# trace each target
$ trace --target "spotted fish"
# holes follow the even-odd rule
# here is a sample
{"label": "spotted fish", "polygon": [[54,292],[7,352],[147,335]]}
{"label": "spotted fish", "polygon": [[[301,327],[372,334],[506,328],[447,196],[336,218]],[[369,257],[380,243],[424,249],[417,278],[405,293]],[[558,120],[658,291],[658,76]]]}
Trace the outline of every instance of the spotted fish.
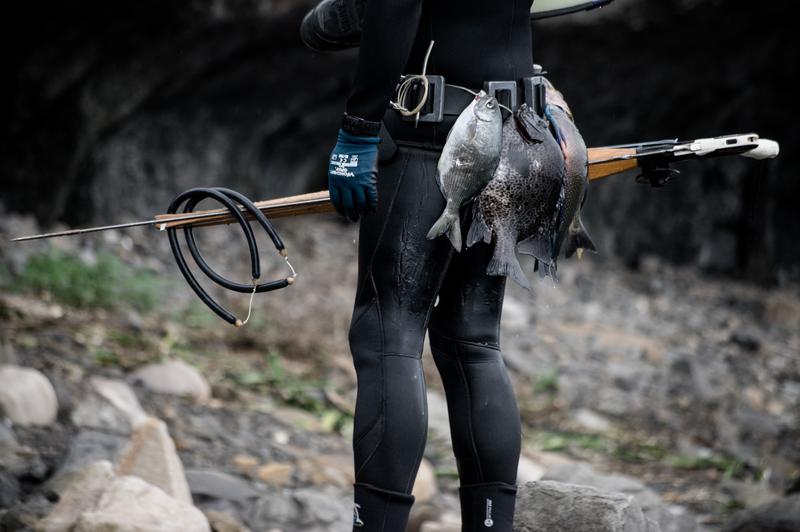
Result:
{"label": "spotted fish", "polygon": [[530,254],[543,263],[550,264],[555,237],[557,216],[563,201],[562,183],[565,173],[565,164],[560,148],[548,129],[548,124],[524,103],[512,117],[506,120],[503,127],[500,161],[492,179],[479,196],[473,208],[473,220],[467,239],[468,247],[480,241],[488,243],[495,241],[494,253],[485,272],[490,275],[506,275],[525,288],[531,288],[515,253]]}
{"label": "spotted fish", "polygon": [[462,206],[475,198],[491,179],[500,158],[502,123],[502,118],[497,99],[481,91],[459,116],[450,130],[437,165],[437,182],[446,201],[445,209],[428,233],[427,238],[433,239],[445,233],[455,249],[461,251],[462,241],[459,211]]}

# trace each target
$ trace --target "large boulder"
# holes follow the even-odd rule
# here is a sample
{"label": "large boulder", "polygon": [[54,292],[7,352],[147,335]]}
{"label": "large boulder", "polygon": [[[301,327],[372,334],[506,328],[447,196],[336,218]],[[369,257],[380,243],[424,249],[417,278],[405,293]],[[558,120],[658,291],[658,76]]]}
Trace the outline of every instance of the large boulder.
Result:
{"label": "large boulder", "polygon": [[134,374],[134,378],[141,382],[144,386],[154,392],[180,396],[190,397],[199,402],[205,401],[210,397],[211,391],[210,385],[198,370],[184,362],[179,360],[175,360],[162,363],[148,364],[138,369]]}
{"label": "large boulder", "polygon": [[787,497],[739,512],[722,528],[723,532],[795,532],[800,530],[800,492]]}
{"label": "large boulder", "polygon": [[56,419],[58,411],[58,401],[54,388],[48,379],[40,372],[32,368],[27,368],[11,365],[0,366],[0,414],[4,414],[16,424],[25,426],[38,425],[44,426],[52,424]]}
{"label": "large boulder", "polygon": [[191,504],[192,500],[189,487],[185,477],[183,466],[164,422],[156,418],[150,417],[140,424],[134,432],[127,448],[122,454],[117,467],[117,474],[136,476],[154,485],[181,502]]}
{"label": "large boulder", "polygon": [[658,525],[646,519],[634,497],[620,493],[604,491],[591,487],[548,481],[537,481],[522,485],[518,490],[513,530],[517,532],[660,532]]}
{"label": "large boulder", "polygon": [[682,507],[665,504],[658,495],[639,480],[625,475],[617,474],[604,474],[593,469],[589,464],[581,463],[565,463],[552,466],[543,476],[543,480],[548,480],[580,485],[590,486],[604,491],[621,493],[633,497],[647,518],[658,523],[663,532],[692,532],[698,529],[694,516]]}
{"label": "large boulder", "polygon": [[92,464],[75,477],[66,489],[60,495],[59,502],[47,517],[38,524],[37,531],[44,532],[69,532],[83,513],[94,509],[98,504],[104,492],[115,478],[113,466],[109,461],[100,461]]}
{"label": "large boulder", "polygon": [[124,476],[115,479],[108,487],[94,510],[82,514],[75,527],[74,532],[210,532],[208,521],[202,512],[190,504],[171,497],[161,490],[137,477]]}
{"label": "large boulder", "polygon": [[124,381],[107,379],[100,377],[91,377],[89,384],[89,390],[73,412],[71,418],[74,424],[80,427],[91,428],[129,435],[133,429],[147,417],[133,391]]}

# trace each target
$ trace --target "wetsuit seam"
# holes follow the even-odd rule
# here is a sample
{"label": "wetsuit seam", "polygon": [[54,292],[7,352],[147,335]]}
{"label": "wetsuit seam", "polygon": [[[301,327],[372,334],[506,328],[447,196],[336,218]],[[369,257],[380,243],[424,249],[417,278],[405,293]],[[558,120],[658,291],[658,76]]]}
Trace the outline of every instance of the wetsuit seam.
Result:
{"label": "wetsuit seam", "polygon": [[467,422],[470,441],[475,458],[479,477],[482,483],[484,479],[483,476],[482,469],[477,450],[477,445],[474,438],[474,435],[472,419],[472,408],[471,393],[469,385],[463,365],[460,359],[457,362],[461,379],[466,391],[467,417]]}
{"label": "wetsuit seam", "polygon": [[383,356],[388,357],[400,357],[409,358],[417,360],[421,359],[420,358],[419,354],[398,353],[396,352],[382,352]]}
{"label": "wetsuit seam", "polygon": [[[425,437],[421,438],[420,444],[413,463],[417,464],[416,470],[415,472],[413,467],[411,472],[410,472],[406,482],[406,491],[413,489],[413,483],[415,480],[425,447],[427,438],[427,405],[425,404],[425,426],[424,435]],[[420,370],[421,380],[420,378],[421,394],[425,402],[425,381],[424,372],[421,367],[421,362],[420,365]]]}
{"label": "wetsuit seam", "polygon": [[448,342],[461,345],[465,345],[483,348],[487,348],[493,350],[500,351],[499,343],[489,342],[485,343],[477,342],[466,340],[461,340],[450,337],[442,334],[436,333],[440,338]]}

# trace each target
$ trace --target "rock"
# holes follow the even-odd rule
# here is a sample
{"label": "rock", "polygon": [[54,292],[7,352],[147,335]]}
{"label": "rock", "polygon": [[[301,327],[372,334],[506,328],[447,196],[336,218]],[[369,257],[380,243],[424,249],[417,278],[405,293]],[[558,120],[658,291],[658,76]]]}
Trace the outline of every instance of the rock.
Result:
{"label": "rock", "polygon": [[16,477],[4,469],[0,469],[0,508],[9,508],[13,506],[18,502],[20,495],[20,487]]}
{"label": "rock", "polygon": [[13,429],[1,420],[0,421],[0,448],[14,448],[18,446],[18,443]]}
{"label": "rock", "polygon": [[187,503],[171,497],[163,491],[139,478],[130,476],[123,476],[114,480],[108,487],[94,510],[82,514],[73,532],[210,532],[208,521],[201,511]]}
{"label": "rock", "polygon": [[721,482],[720,490],[724,495],[728,496],[732,504],[738,504],[745,508],[752,508],[766,504],[780,498],[780,494],[771,489],[765,479],[760,482],[749,482],[732,479],[726,479]]}
{"label": "rock", "polygon": [[542,479],[545,472],[544,466],[532,460],[525,455],[521,455],[519,460],[517,476],[517,483],[522,484]]}
{"label": "rock", "polygon": [[188,483],[192,494],[196,496],[235,501],[244,501],[248,499],[257,497],[262,494],[252,487],[250,483],[245,480],[235,476],[220,472],[207,470],[188,470],[186,473],[186,479]]}
{"label": "rock", "polygon": [[79,474],[75,476],[73,480],[60,496],[59,502],[47,517],[36,526],[38,532],[69,532],[84,512],[91,511],[96,508],[104,492],[115,478],[112,464],[107,461],[100,461],[92,464]]}
{"label": "rock", "polygon": [[93,428],[127,435],[131,433],[134,428],[145,419],[146,415],[133,391],[124,381],[107,379],[99,377],[91,377],[89,384],[89,391],[73,412],[71,418],[74,424],[80,427]]}
{"label": "rock", "polygon": [[261,462],[254,456],[243,454],[238,454],[232,458],[233,465],[237,472],[245,476],[251,477],[251,478],[256,476],[256,472]]}
{"label": "rock", "polygon": [[588,431],[599,433],[607,432],[611,427],[610,421],[606,418],[589,409],[581,408],[573,412],[571,418],[572,416],[573,421]]}
{"label": "rock", "polygon": [[211,391],[209,384],[198,370],[182,361],[175,360],[163,363],[148,364],[134,372],[134,377],[141,382],[147,388],[154,392],[193,398],[196,402],[203,402],[209,399]]}
{"label": "rock", "polygon": [[354,482],[353,465],[353,461],[352,456],[346,455],[306,455],[298,459],[298,469],[303,479],[316,485],[330,484],[342,487],[350,488]]}
{"label": "rock", "polygon": [[63,492],[72,480],[73,476],[82,472],[86,467],[95,462],[105,460],[115,463],[120,453],[127,443],[127,439],[121,436],[103,433],[92,430],[81,430],[71,441],[68,453],[51,484],[51,488],[57,492]]}
{"label": "rock", "polygon": [[205,511],[205,515],[208,520],[211,527],[214,532],[251,532],[251,530],[229,514],[212,510]]}
{"label": "rock", "polygon": [[277,528],[289,531],[301,529],[305,532],[326,532],[334,530],[350,530],[352,526],[352,494],[331,486],[317,487],[303,488],[296,490],[280,489],[258,498],[247,510],[245,521],[253,530],[266,530]]}
{"label": "rock", "polygon": [[580,485],[591,486],[602,490],[621,493],[634,497],[647,518],[658,523],[662,532],[693,532],[698,529],[694,516],[682,507],[665,504],[656,493],[649,489],[640,481],[634,478],[618,474],[603,474],[596,471],[589,465],[584,463],[566,463],[553,466],[546,473],[542,479]]}
{"label": "rock", "polygon": [[647,523],[640,507],[633,497],[618,493],[602,491],[595,488],[550,481],[529,482],[520,487],[517,496],[514,530],[528,532],[641,532],[647,530]]}
{"label": "rock", "polygon": [[289,463],[272,462],[259,467],[257,471],[257,477],[262,481],[269,485],[276,486],[285,486],[291,483],[295,468],[293,464]]}
{"label": "rock", "polygon": [[169,434],[165,423],[157,418],[151,417],[140,423],[132,435],[131,440],[121,457],[117,465],[117,474],[122,475],[129,475],[138,477],[161,489],[171,496],[182,502],[191,504],[192,500],[181,461],[176,451],[174,443]]}
{"label": "rock", "polygon": [[795,494],[754,508],[741,511],[734,515],[732,519],[722,528],[722,532],[792,532],[800,530],[800,492]]}
{"label": "rock", "polygon": [[32,530],[41,519],[49,512],[52,507],[52,503],[41,493],[34,493],[27,497],[23,503],[18,504],[10,509],[0,517],[0,530],[4,531],[27,531]]}
{"label": "rock", "polygon": [[413,488],[412,493],[418,502],[425,502],[429,500],[438,493],[438,489],[435,470],[432,464],[425,458],[423,458],[420,465]]}
{"label": "rock", "polygon": [[449,441],[451,440],[448,410],[445,396],[438,392],[433,390],[428,390],[427,394],[428,410],[428,420],[429,428],[435,435],[446,439]]}
{"label": "rock", "polygon": [[[17,365],[17,356],[14,347],[8,339],[4,330],[0,330],[0,366],[7,365]],[[2,312],[2,307],[0,307],[0,312]]]}
{"label": "rock", "polygon": [[441,509],[430,502],[425,503],[415,503],[412,507],[410,513],[406,532],[420,532],[422,525],[429,522],[437,522],[441,514]]}
{"label": "rock", "polygon": [[446,513],[439,519],[435,521],[427,521],[422,524],[418,532],[462,532],[461,524],[462,525],[460,517],[453,514]]}
{"label": "rock", "polygon": [[4,414],[13,422],[22,426],[37,425],[50,425],[55,421],[58,411],[58,403],[55,391],[51,383],[45,376],[35,369],[10,365],[0,366],[0,414]]}

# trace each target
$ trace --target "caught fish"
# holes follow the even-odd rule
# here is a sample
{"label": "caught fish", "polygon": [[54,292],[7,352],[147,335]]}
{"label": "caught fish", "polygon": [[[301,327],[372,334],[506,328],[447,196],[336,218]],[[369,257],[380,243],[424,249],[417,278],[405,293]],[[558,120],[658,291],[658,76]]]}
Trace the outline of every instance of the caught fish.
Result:
{"label": "caught fish", "polygon": [[437,180],[440,189],[447,202],[444,210],[427,235],[427,239],[433,239],[445,233],[455,249],[460,251],[462,246],[461,228],[459,211],[462,206],[475,198],[491,179],[500,157],[502,125],[503,123],[500,108],[495,98],[481,91],[457,118],[448,135],[437,165]]}
{"label": "caught fish", "polygon": [[[566,170],[564,185],[565,198],[563,208],[559,217],[557,234],[551,263],[553,268],[562,247],[567,258],[571,257],[577,250],[579,259],[584,249],[596,252],[596,247],[587,232],[580,217],[581,210],[586,200],[589,185],[588,174],[588,154],[586,145],[576,126],[570,109],[563,96],[549,81],[545,80],[547,104],[545,110],[545,115],[549,121],[555,137],[561,148],[565,160]],[[545,272],[554,275],[555,271]]]}
{"label": "caught fish", "polygon": [[531,288],[515,252],[534,256],[540,262],[549,264],[552,256],[557,215],[563,200],[562,183],[565,173],[565,163],[559,147],[548,128],[548,124],[524,103],[503,125],[502,146],[499,163],[492,179],[479,196],[473,208],[473,221],[467,237],[467,247],[481,241],[488,243],[495,242],[494,252],[485,272],[490,275],[506,275],[525,288]]}

